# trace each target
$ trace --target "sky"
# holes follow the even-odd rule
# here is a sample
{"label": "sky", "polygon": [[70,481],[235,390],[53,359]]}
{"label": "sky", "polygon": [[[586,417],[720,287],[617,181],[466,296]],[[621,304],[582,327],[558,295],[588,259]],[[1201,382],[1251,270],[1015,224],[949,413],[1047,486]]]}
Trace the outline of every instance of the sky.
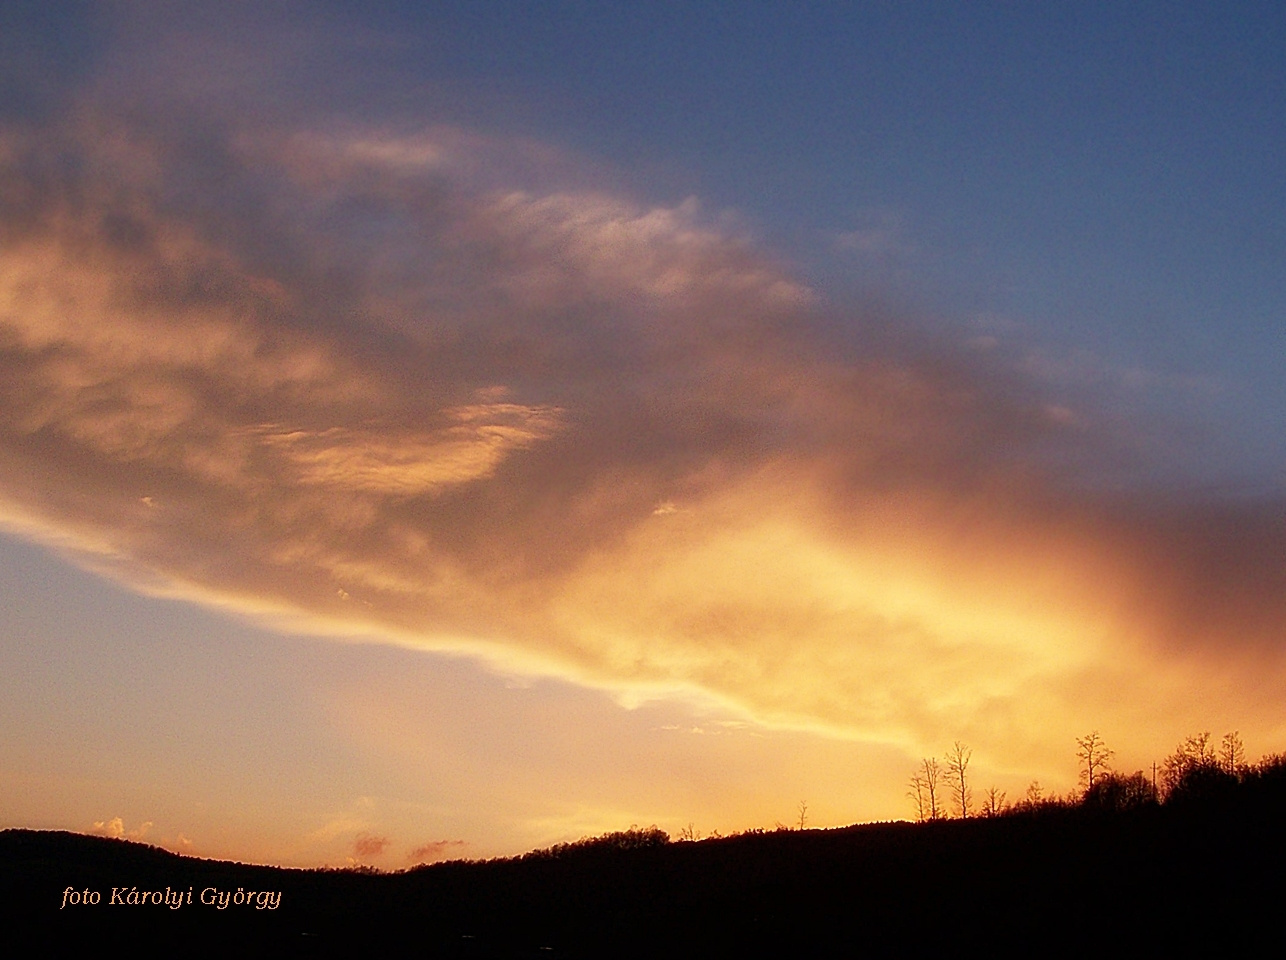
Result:
{"label": "sky", "polygon": [[1251,756],[1286,750],[1286,377],[1286,199],[1278,160],[1286,151],[1286,13],[1274,3],[822,4],[11,4],[0,11],[0,824],[137,838],[196,855],[300,866],[365,864],[391,870],[440,859],[505,855],[637,825],[714,834],[805,822],[820,827],[914,816],[906,782],[922,759],[967,744],[974,792],[1075,789],[1077,737],[1098,730],[1123,771],[1149,768],[1191,732],[1239,730]]}

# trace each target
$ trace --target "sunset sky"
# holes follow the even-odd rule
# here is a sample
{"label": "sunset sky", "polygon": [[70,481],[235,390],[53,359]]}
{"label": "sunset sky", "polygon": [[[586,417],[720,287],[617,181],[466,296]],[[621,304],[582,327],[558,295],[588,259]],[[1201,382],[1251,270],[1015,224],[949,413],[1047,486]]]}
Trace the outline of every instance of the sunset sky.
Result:
{"label": "sunset sky", "polygon": [[810,827],[913,816],[906,783],[920,759],[968,743],[976,796],[993,784],[1017,800],[1033,778],[1058,793],[1076,786],[1075,737],[1098,729],[1125,771],[1151,766],[1191,732],[1239,730],[1251,757],[1286,749],[1286,10],[1280,3],[6,3],[0,7],[0,824],[136,837],[185,853],[291,865],[367,863],[389,870],[442,858],[499,856],[634,825],[727,832],[796,822],[804,800]]}

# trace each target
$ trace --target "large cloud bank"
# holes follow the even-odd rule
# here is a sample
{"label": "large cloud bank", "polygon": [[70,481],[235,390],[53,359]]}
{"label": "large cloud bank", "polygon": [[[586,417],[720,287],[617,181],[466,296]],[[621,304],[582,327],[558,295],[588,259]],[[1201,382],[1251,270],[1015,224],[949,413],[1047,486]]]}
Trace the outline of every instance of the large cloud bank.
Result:
{"label": "large cloud bank", "polygon": [[1230,504],[1142,492],[1095,493],[1094,470],[1113,450],[1093,413],[1057,407],[1001,360],[827,304],[752,242],[705,216],[696,203],[659,207],[515,174],[514,145],[441,129],[413,135],[111,121],[85,113],[38,130],[10,129],[0,140],[0,492],[10,526],[64,543],[86,561],[134,583],[324,629],[483,656],[507,669],[550,672],[635,696],[658,690],[704,691],[767,720],[916,742],[952,736],[1037,738],[1048,726],[1110,716],[1138,722],[1190,699],[1195,679],[1269,704],[1275,697],[1286,600],[1286,532],[1280,503]]}

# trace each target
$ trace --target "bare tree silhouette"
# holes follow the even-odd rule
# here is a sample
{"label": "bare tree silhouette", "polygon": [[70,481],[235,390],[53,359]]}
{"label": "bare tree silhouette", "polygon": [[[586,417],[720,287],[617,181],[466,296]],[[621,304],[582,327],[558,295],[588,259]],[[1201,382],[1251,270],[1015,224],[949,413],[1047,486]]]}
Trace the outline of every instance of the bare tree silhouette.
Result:
{"label": "bare tree silhouette", "polygon": [[935,758],[923,758],[921,772],[923,779],[923,787],[927,803],[928,819],[935,820],[939,819],[945,814],[940,804],[939,796],[942,774],[942,770]]}
{"label": "bare tree silhouette", "polygon": [[909,780],[911,788],[906,795],[916,804],[917,812],[917,822],[924,822],[927,818],[928,808],[927,803],[927,788],[924,774],[918,770]]}
{"label": "bare tree silhouette", "polygon": [[1078,749],[1077,756],[1083,764],[1080,774],[1080,781],[1083,785],[1086,794],[1092,792],[1099,777],[1110,771],[1109,760],[1113,753],[1105,744],[1096,729],[1083,737],[1077,738]]}
{"label": "bare tree silhouette", "polygon": [[998,791],[994,785],[989,788],[984,796],[982,814],[986,817],[996,817],[1004,813],[1008,808],[1005,791]]}
{"label": "bare tree silhouette", "polygon": [[1246,767],[1245,750],[1238,731],[1233,731],[1223,736],[1219,753],[1219,760],[1222,768],[1230,777],[1240,777]]}
{"label": "bare tree silhouette", "polygon": [[967,781],[967,768],[973,751],[956,740],[946,755],[947,773],[950,779],[952,791],[955,797],[960,817],[966,819],[969,815],[972,799],[972,794]]}
{"label": "bare tree silhouette", "polygon": [[1026,789],[1024,799],[1019,803],[1024,809],[1033,810],[1037,809],[1044,802],[1043,795],[1043,789],[1038,780],[1032,780]]}

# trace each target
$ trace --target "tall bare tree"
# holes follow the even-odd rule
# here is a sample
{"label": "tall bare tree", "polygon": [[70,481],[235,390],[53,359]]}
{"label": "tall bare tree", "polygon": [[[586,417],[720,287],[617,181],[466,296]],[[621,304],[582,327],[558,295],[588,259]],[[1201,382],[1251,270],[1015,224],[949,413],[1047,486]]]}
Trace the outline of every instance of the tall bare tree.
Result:
{"label": "tall bare tree", "polygon": [[917,822],[924,822],[927,818],[928,807],[927,803],[925,778],[922,772],[918,770],[910,779],[910,789],[906,795],[917,805]]}
{"label": "tall bare tree", "polygon": [[968,818],[973,796],[967,780],[967,768],[973,752],[959,741],[955,741],[952,748],[946,754],[946,769],[961,818]]}
{"label": "tall bare tree", "polygon": [[939,819],[945,814],[939,797],[941,790],[942,770],[935,758],[923,758],[921,772],[924,794],[927,804],[926,808],[929,820],[935,820]]}
{"label": "tall bare tree", "polygon": [[1237,730],[1225,735],[1222,739],[1219,754],[1220,767],[1230,776],[1238,778],[1246,766],[1245,749]]}
{"label": "tall bare tree", "polygon": [[1104,774],[1110,771],[1109,761],[1114,752],[1107,748],[1096,729],[1083,737],[1077,738],[1078,749],[1077,756],[1081,761],[1080,780],[1087,794],[1092,791],[1097,780]]}

